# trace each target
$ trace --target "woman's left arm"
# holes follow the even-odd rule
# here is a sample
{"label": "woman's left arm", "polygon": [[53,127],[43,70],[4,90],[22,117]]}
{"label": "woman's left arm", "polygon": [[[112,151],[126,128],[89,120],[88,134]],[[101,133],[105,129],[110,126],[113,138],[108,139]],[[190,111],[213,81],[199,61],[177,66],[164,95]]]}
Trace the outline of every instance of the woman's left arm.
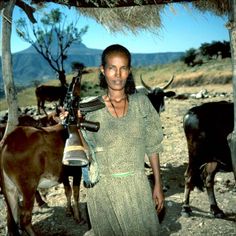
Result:
{"label": "woman's left arm", "polygon": [[164,196],[162,186],[162,184],[160,172],[160,164],[159,155],[156,153],[155,153],[150,156],[149,155],[149,160],[153,171],[154,179],[153,199],[154,200],[157,207],[157,209],[156,207],[158,213],[163,209],[164,205]]}

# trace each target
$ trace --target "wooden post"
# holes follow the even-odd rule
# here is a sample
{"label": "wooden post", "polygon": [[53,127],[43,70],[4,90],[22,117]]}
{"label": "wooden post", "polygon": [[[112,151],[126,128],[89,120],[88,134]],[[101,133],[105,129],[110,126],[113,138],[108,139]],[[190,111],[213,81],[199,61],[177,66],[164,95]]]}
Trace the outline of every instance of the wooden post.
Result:
{"label": "wooden post", "polygon": [[229,21],[228,26],[230,38],[231,51],[232,65],[233,79],[232,77],[233,91],[234,111],[234,129],[232,134],[230,143],[231,155],[232,162],[235,180],[236,182],[236,0],[230,0],[231,10],[229,14]]}
{"label": "wooden post", "polygon": [[13,68],[12,64],[11,45],[12,18],[13,11],[16,1],[17,0],[11,0],[5,4],[3,9],[2,12],[2,74],[4,85],[5,94],[8,106],[8,120],[6,130],[4,136],[12,130],[13,130],[18,123],[18,104],[17,100],[16,91],[13,78]]}

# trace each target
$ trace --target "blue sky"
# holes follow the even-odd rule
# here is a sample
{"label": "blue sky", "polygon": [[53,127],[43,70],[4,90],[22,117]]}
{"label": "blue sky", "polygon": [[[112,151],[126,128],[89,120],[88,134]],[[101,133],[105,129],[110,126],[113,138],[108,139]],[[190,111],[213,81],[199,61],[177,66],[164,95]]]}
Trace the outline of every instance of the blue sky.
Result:
{"label": "blue sky", "polygon": [[[120,33],[111,33],[98,23],[90,18],[80,16],[78,27],[80,28],[86,25],[89,26],[88,32],[82,37],[82,42],[89,48],[103,49],[109,45],[115,43],[121,44],[127,47],[131,52],[136,53],[169,52],[174,52],[185,51],[191,48],[198,48],[203,43],[207,42],[229,40],[229,36],[228,31],[225,27],[225,23],[227,22],[227,17],[220,17],[216,16],[211,13],[200,13],[197,11],[184,8],[181,4],[174,4],[174,8],[175,12],[172,11],[168,5],[165,10],[161,15],[161,18],[163,26],[158,32],[158,34],[154,34],[147,31],[141,31],[135,35],[130,32]],[[21,40],[15,33],[14,23],[13,25],[11,47],[12,45],[12,53],[17,52],[29,47],[30,45]],[[15,8],[13,17],[13,21],[15,21],[24,14],[16,6]],[[65,13],[74,17],[76,13],[75,10],[64,7],[62,8]],[[51,7],[58,7],[58,5],[51,5]]]}

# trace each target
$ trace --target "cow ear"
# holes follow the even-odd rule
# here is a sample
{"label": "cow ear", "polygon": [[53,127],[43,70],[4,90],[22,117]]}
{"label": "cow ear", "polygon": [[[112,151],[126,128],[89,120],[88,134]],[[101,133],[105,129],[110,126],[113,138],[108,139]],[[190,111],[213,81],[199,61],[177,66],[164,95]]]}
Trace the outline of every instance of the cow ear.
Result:
{"label": "cow ear", "polygon": [[164,95],[164,96],[168,97],[172,97],[176,95],[176,93],[172,91],[167,91],[169,92],[165,92]]}

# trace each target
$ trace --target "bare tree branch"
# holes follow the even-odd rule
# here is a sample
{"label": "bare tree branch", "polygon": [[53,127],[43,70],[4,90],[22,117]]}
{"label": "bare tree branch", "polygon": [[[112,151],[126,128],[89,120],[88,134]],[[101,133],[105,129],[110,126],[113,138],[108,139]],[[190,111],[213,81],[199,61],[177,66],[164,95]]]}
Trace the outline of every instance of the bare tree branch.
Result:
{"label": "bare tree branch", "polygon": [[20,1],[22,0],[17,0],[16,3],[17,6],[19,7],[25,12],[29,19],[32,23],[36,23],[37,22],[33,15],[34,11],[35,13],[35,8],[34,8],[30,6],[24,2]]}

